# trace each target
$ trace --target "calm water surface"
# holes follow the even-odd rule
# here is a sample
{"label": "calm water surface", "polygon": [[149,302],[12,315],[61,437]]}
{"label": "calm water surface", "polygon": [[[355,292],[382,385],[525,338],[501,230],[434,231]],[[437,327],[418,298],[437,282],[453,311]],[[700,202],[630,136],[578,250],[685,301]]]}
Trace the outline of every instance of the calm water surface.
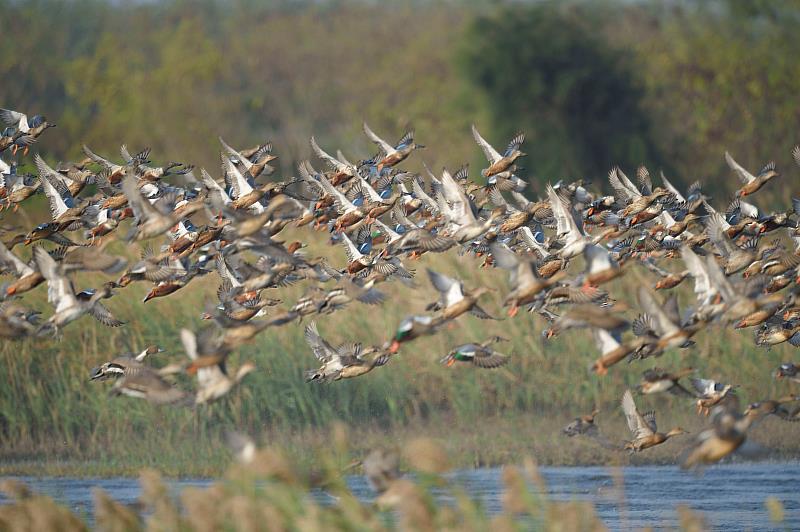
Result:
{"label": "calm water surface", "polygon": [[[547,484],[548,497],[557,501],[585,500],[593,502],[600,517],[610,529],[644,528],[675,528],[678,524],[677,505],[685,505],[702,514],[714,530],[800,530],[800,463],[757,463],[724,465],[709,468],[701,475],[684,472],[675,466],[623,467],[624,500],[616,488],[613,471],[603,467],[542,467],[540,471]],[[91,489],[98,485],[121,503],[134,503],[140,492],[137,480],[126,478],[96,479],[80,479],[65,477],[18,477],[37,491],[49,495],[91,521],[92,507]],[[451,481],[482,501],[489,514],[500,512],[502,491],[501,468],[457,471],[451,475]],[[764,504],[766,497],[775,497],[783,503],[786,521],[779,526],[771,522]],[[362,477],[353,476],[348,479],[352,491],[363,500],[370,500],[374,495]],[[169,482],[175,492],[186,486],[207,486],[211,480],[177,480]],[[313,495],[323,501],[331,499],[320,491]],[[446,491],[438,495],[445,503],[449,497]],[[0,494],[0,503],[6,502]]]}

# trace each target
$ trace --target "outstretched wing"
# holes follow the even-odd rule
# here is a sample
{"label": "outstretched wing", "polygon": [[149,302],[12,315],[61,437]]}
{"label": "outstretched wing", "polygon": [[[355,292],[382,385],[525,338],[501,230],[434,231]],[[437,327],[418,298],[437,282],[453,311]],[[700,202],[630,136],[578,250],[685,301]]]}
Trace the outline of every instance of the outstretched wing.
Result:
{"label": "outstretched wing", "polygon": [[490,164],[493,164],[503,157],[480,135],[474,123],[471,127],[473,136],[476,142],[481,148]]}
{"label": "outstretched wing", "polygon": [[363,127],[364,132],[369,139],[379,146],[385,155],[387,155],[396,152],[395,148],[385,141],[376,135],[369,127],[365,121]]}
{"label": "outstretched wing", "polygon": [[754,176],[735,161],[730,154],[726,150],[725,154],[725,158],[726,162],[731,169],[735,172],[743,184],[748,184],[757,178]]}
{"label": "outstretched wing", "polygon": [[329,361],[335,356],[339,356],[335,348],[328,342],[320,336],[317,327],[316,322],[312,322],[306,326],[304,335],[307,342],[308,343],[317,359],[324,363]]}
{"label": "outstretched wing", "polygon": [[[645,417],[641,415],[637,409],[630,390],[626,390],[622,399],[622,407],[625,414],[628,426],[630,430],[636,439],[652,435],[655,431]],[[655,425],[654,413],[648,412],[648,417],[651,418],[653,426]]]}

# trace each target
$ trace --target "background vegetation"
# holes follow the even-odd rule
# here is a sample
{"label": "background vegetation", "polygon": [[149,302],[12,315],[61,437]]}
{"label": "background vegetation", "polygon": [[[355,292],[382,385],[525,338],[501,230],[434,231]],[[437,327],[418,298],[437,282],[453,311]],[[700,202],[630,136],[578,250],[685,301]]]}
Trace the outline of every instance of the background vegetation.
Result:
{"label": "background vegetation", "polygon": [[[256,2],[201,2],[122,3],[0,0],[0,106],[42,113],[57,123],[35,148],[49,160],[79,160],[82,141],[101,153],[114,154],[122,142],[136,148],[151,146],[156,160],[181,160],[217,169],[219,134],[236,146],[271,139],[280,158],[279,176],[291,176],[297,160],[310,157],[309,136],[358,160],[375,150],[360,131],[362,119],[390,139],[411,126],[429,149],[410,158],[410,169],[484,163],[468,129],[472,121],[499,147],[518,129],[527,132],[525,171],[535,191],[543,182],[584,177],[601,185],[610,166],[662,168],[680,184],[702,178],[721,208],[737,183],[721,159],[726,148],[752,170],[773,158],[788,175],[769,190],[785,206],[800,109],[796,104],[800,88],[800,2],[536,2],[500,3],[490,7],[448,3],[287,2],[265,7]],[[355,381],[313,387],[302,382],[302,371],[315,364],[296,325],[265,333],[231,362],[254,359],[260,368],[231,399],[197,411],[154,407],[141,402],[107,399],[101,384],[88,382],[88,368],[119,352],[157,343],[168,349],[163,362],[183,357],[176,333],[180,327],[199,327],[199,311],[215,292],[217,281],[209,276],[174,297],[129,305],[147,289],[133,286],[109,305],[128,325],[113,332],[85,318],[57,342],[28,340],[0,345],[0,438],[4,470],[35,469],[44,455],[66,472],[75,461],[96,463],[96,472],[130,472],[151,461],[156,448],[168,473],[208,474],[220,471],[221,431],[234,426],[288,446],[301,456],[311,441],[324,442],[330,422],[348,422],[355,449],[425,431],[443,437],[459,465],[498,463],[534,452],[543,463],[628,460],[581,441],[565,445],[557,430],[574,416],[599,405],[601,427],[617,441],[625,432],[617,404],[622,387],[635,384],[646,363],[616,369],[603,379],[587,376],[586,367],[597,355],[587,333],[542,344],[542,321],[526,316],[490,325],[467,318],[437,337],[420,340],[387,367]],[[756,350],[748,333],[701,335],[695,350],[665,355],[657,364],[670,368],[693,366],[703,375],[742,384],[745,401],[785,393],[771,378],[770,369],[794,356],[788,349]],[[334,341],[384,342],[405,312],[422,311],[431,291],[422,277],[408,305],[387,305],[378,313],[361,306],[320,320],[320,330]],[[435,363],[452,345],[498,332],[512,339],[513,363],[496,373],[442,368]],[[425,258],[420,264],[505,290],[504,276],[476,273],[478,261]],[[660,424],[680,423],[692,431],[701,425],[686,400],[661,397],[645,401],[659,411]],[[769,421],[756,437],[770,446],[791,453],[797,430]],[[341,266],[344,255],[312,237],[310,253],[327,253]],[[651,460],[674,460],[677,445],[648,454]],[[624,282],[652,282],[647,273],[633,270]],[[300,287],[280,292],[289,305],[303,291]],[[29,299],[44,308],[44,289]],[[612,294],[624,293],[624,285],[611,285]],[[43,219],[35,202],[26,209]],[[499,314],[497,300],[486,305]]]}

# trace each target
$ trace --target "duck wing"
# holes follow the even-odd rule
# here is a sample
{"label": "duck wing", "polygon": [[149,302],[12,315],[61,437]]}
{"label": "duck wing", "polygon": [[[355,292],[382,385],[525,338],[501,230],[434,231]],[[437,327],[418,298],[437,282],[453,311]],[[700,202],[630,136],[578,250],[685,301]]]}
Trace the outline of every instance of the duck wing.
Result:
{"label": "duck wing", "polygon": [[[624,394],[621,402],[628,426],[635,439],[646,437],[651,435],[655,432],[648,421],[637,409],[632,395],[630,390],[626,390]],[[654,413],[648,411],[647,415],[652,421],[653,425],[655,425]]]}
{"label": "duck wing", "polygon": [[679,203],[685,203],[686,201],[685,197],[681,193],[666,177],[661,170],[660,175],[661,179],[664,186],[668,191],[674,195]]}
{"label": "duck wing", "polygon": [[675,322],[672,321],[661,305],[656,302],[649,289],[640,285],[638,292],[638,299],[643,311],[651,317],[657,332],[662,337],[677,333],[679,329]]}
{"label": "duck wing", "polygon": [[15,255],[0,241],[0,263],[2,263],[10,266],[15,270],[16,274],[19,278],[25,277],[35,272],[33,268],[24,262]]}
{"label": "duck wing", "polygon": [[556,192],[551,185],[547,184],[547,190],[548,198],[555,218],[557,223],[557,231],[559,235],[565,237],[567,245],[577,242],[583,237],[572,215],[569,211],[569,207],[564,200]]}
{"label": "duck wing", "polygon": [[332,156],[323,150],[317,143],[313,135],[310,139],[310,145],[313,151],[318,157],[326,162],[330,168],[338,172],[353,176],[358,174],[353,166],[349,163]]}
{"label": "duck wing", "polygon": [[68,278],[62,274],[61,269],[54,259],[41,247],[37,246],[34,250],[34,259],[40,271],[48,284],[48,301],[54,305],[56,313],[78,306],[79,302],[76,297],[72,284]]}
{"label": "duck wing", "polygon": [[7,109],[0,108],[0,119],[8,126],[14,126],[18,128],[20,132],[27,133],[30,129],[26,115],[20,112]]}
{"label": "duck wing", "polygon": [[394,147],[379,137],[370,129],[365,121],[363,124],[363,130],[367,137],[373,142],[378,145],[385,155],[393,154],[396,150]]}
{"label": "duck wing", "polygon": [[231,197],[235,199],[248,194],[254,190],[242,174],[236,167],[228,156],[221,154],[221,165],[223,173],[226,177],[226,181],[231,188],[232,193]]}
{"label": "duck wing", "polygon": [[601,328],[593,328],[593,337],[596,345],[600,351],[601,355],[605,355],[615,350],[620,346],[621,338],[618,333],[613,333]]}
{"label": "duck wing", "polygon": [[727,150],[725,153],[725,158],[726,162],[730,168],[734,171],[739,178],[743,184],[749,184],[757,178],[749,172],[736,162]]}
{"label": "duck wing", "polygon": [[249,171],[253,164],[250,160],[245,157],[239,152],[230,146],[225,142],[221,136],[218,139],[223,148],[227,153],[229,158],[234,159],[237,164],[242,164],[245,169]]}
{"label": "duck wing", "polygon": [[474,124],[472,124],[471,129],[473,137],[476,142],[481,148],[490,164],[494,164],[503,157],[480,135],[480,134]]}
{"label": "duck wing", "polygon": [[88,313],[99,322],[104,325],[110,327],[118,327],[124,325],[125,322],[119,320],[113,315],[109,309],[99,302],[96,302],[89,308]]}
{"label": "duck wing", "polygon": [[440,292],[445,308],[463,299],[463,294],[460,281],[434,271],[435,270],[427,269],[427,272],[430,279],[435,288]]}
{"label": "duck wing", "polygon": [[490,349],[480,349],[476,351],[472,361],[475,366],[484,369],[492,369],[500,367],[506,364],[510,359],[510,357]]}
{"label": "duck wing", "polygon": [[95,163],[113,172],[115,172],[122,168],[122,166],[114,163],[100,156],[95,153],[89,148],[85,144],[82,146],[82,150],[85,155]]}
{"label": "duck wing", "polygon": [[717,292],[713,287],[712,283],[704,262],[694,253],[689,246],[682,246],[681,251],[681,255],[690,273],[694,280],[694,291],[698,301],[702,304],[709,303]]}
{"label": "duck wing", "polygon": [[54,221],[68,210],[74,206],[74,200],[71,194],[65,185],[60,180],[60,176],[43,160],[39,154],[36,154],[34,158],[38,171],[43,190],[48,200],[50,206],[51,216]]}
{"label": "duck wing", "polygon": [[339,356],[337,351],[330,343],[320,336],[317,327],[316,322],[312,322],[306,326],[304,336],[307,343],[308,343],[317,359],[324,363],[328,362]]}
{"label": "duck wing", "polygon": [[202,185],[208,190],[210,200],[215,207],[227,205],[231,202],[231,198],[223,187],[213,179],[213,177],[203,168],[201,168]]}

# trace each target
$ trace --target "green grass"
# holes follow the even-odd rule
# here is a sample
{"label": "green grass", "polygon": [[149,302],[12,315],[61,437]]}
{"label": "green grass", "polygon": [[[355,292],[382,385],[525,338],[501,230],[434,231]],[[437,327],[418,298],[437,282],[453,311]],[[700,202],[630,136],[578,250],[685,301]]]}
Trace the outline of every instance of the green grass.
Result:
{"label": "green grass", "polygon": [[[780,362],[794,359],[793,348],[756,349],[750,332],[724,331],[718,327],[699,333],[694,349],[670,352],[658,359],[614,366],[605,378],[587,373],[587,367],[598,355],[588,331],[571,331],[545,344],[540,336],[546,322],[528,313],[500,321],[481,321],[465,315],[439,334],[408,343],[390,363],[361,378],[324,385],[305,384],[302,373],[317,363],[303,339],[304,322],[266,331],[230,357],[229,365],[234,368],[244,360],[254,360],[258,367],[231,396],[215,404],[195,409],[154,406],[139,400],[108,397],[109,383],[89,382],[89,369],[123,351],[135,351],[155,342],[167,351],[152,358],[156,366],[185,359],[177,331],[201,326],[200,311],[214,300],[219,278],[212,273],[171,296],[141,304],[147,284],[130,285],[107,304],[127,326],[107,329],[87,316],[65,328],[62,338],[29,339],[0,344],[0,374],[7,378],[0,390],[0,470],[7,472],[65,471],[90,474],[132,474],[141,465],[157,463],[168,474],[218,474],[224,465],[221,433],[231,428],[262,436],[264,440],[286,445],[299,459],[310,460],[311,441],[322,439],[333,423],[342,422],[360,437],[350,443],[360,450],[384,439],[397,440],[421,433],[460,435],[447,443],[457,465],[468,466],[504,463],[535,448],[539,461],[552,464],[628,462],[627,456],[616,457],[585,442],[564,441],[558,430],[575,416],[599,407],[601,429],[615,442],[627,437],[618,404],[624,388],[635,386],[642,370],[657,365],[670,369],[691,366],[704,376],[741,384],[740,394],[744,402],[785,395],[792,384],[775,381],[770,373]],[[469,287],[481,283],[498,290],[481,301],[485,309],[499,316],[504,314],[499,304],[507,286],[505,272],[478,270],[480,259],[430,254],[408,265],[417,269],[417,288],[412,291],[397,283],[380,285],[391,297],[380,309],[356,303],[330,316],[317,317],[321,333],[334,344],[346,341],[380,344],[390,338],[398,321],[408,313],[421,312],[434,295],[424,272],[425,266],[463,278]],[[499,370],[477,371],[470,367],[445,368],[437,362],[452,346],[498,333],[512,341],[499,348],[513,355],[510,364]],[[643,409],[656,408],[661,428],[679,424],[695,433],[704,423],[689,400],[661,396],[636,399]],[[780,453],[798,455],[800,424],[767,423],[755,431]],[[284,239],[300,238],[309,243],[309,255],[328,255],[336,266],[344,264],[343,249],[328,247],[323,236],[290,229]],[[623,301],[637,283],[653,283],[646,271],[634,266],[625,277],[606,288]],[[668,444],[636,460],[674,461],[684,441]],[[304,292],[305,283],[268,293],[288,307]],[[23,303],[49,312],[44,285],[24,296]],[[98,284],[99,276],[77,275],[78,289]],[[134,255],[138,249],[113,242],[109,251]],[[177,385],[191,387],[191,380],[181,375]],[[690,302],[686,287],[681,302]]]}

